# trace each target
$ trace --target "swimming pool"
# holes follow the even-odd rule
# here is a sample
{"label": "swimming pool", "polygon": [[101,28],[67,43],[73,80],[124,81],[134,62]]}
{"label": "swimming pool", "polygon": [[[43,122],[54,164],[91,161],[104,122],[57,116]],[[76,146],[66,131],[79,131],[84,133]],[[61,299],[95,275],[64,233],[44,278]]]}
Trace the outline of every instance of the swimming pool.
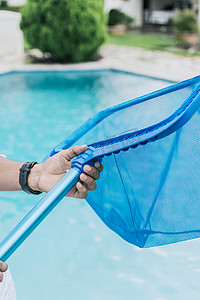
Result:
{"label": "swimming pool", "polygon": [[[75,299],[88,300],[113,299],[164,300],[195,299],[199,297],[200,257],[199,251],[200,245],[200,239],[153,249],[139,249],[123,241],[106,227],[83,200],[71,199],[64,199],[49,216],[10,259],[9,264],[15,281],[18,299],[22,300],[49,299]],[[40,161],[49,150],[96,112],[104,108],[169,85],[169,82],[111,70],[96,71],[40,72],[18,72],[0,76],[0,153],[6,154],[8,158],[25,161],[32,160]],[[0,192],[0,238],[2,239],[10,230],[40,198],[40,196],[29,196],[21,192]]]}

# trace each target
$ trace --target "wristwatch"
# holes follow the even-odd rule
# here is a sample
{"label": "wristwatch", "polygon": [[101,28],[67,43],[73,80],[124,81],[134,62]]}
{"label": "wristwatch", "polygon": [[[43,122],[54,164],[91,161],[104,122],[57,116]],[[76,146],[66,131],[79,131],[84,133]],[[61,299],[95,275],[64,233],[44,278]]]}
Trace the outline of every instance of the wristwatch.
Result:
{"label": "wristwatch", "polygon": [[19,171],[19,183],[21,186],[22,190],[29,194],[31,194],[38,195],[42,193],[39,191],[35,191],[31,189],[28,185],[28,177],[31,171],[31,170],[36,163],[37,165],[37,162],[27,162],[23,164]]}

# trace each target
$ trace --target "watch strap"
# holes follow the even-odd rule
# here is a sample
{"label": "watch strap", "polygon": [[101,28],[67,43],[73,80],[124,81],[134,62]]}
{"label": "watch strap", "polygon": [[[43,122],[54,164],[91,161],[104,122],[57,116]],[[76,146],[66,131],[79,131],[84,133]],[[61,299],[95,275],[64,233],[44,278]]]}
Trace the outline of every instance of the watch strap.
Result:
{"label": "watch strap", "polygon": [[39,191],[35,191],[31,189],[28,185],[28,177],[31,171],[31,170],[36,163],[37,165],[37,162],[25,162],[21,167],[19,171],[19,183],[21,186],[22,190],[29,194],[31,194],[38,195],[42,193]]}

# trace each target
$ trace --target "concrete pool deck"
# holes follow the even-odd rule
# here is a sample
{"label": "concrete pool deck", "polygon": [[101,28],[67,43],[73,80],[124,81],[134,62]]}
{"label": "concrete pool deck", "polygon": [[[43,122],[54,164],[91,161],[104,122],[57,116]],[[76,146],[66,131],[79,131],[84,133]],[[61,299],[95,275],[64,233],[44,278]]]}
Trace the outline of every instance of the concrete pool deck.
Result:
{"label": "concrete pool deck", "polygon": [[25,64],[22,59],[17,58],[1,57],[0,60],[0,73],[10,72],[11,71],[24,70],[28,71],[37,70],[75,70],[112,68],[149,76],[174,81],[180,81],[200,74],[200,57],[185,56],[177,55],[171,53],[159,51],[152,51],[134,47],[111,45],[105,45],[101,47],[100,52],[102,59],[96,62],[92,62],[76,64]]}

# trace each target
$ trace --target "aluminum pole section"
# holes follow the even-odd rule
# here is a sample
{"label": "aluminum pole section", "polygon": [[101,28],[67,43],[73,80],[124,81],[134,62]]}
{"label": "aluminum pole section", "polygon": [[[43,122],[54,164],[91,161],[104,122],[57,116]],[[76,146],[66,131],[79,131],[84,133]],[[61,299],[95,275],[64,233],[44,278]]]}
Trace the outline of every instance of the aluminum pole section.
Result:
{"label": "aluminum pole section", "polygon": [[46,194],[16,226],[7,236],[0,244],[0,260],[5,261],[10,257],[13,253],[23,242],[54,208],[71,189],[76,183],[79,180],[80,174],[78,171],[72,168],[69,172],[64,175],[50,191]]}

